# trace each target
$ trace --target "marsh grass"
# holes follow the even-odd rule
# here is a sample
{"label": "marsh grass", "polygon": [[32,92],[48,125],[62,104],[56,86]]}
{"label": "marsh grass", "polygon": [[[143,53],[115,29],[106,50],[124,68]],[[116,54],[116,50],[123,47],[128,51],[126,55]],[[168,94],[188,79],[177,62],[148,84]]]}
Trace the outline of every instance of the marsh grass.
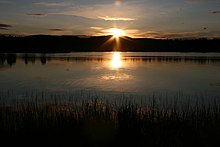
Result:
{"label": "marsh grass", "polygon": [[41,99],[34,97],[27,101],[18,101],[13,104],[5,104],[1,98],[0,115],[0,136],[2,143],[12,144],[33,145],[38,144],[63,145],[98,146],[132,145],[139,146],[212,146],[219,144],[220,130],[220,103],[216,100],[209,104],[199,103],[190,104],[190,99],[186,104],[181,104],[177,97],[169,102],[165,99],[158,98],[154,96],[150,98],[147,103],[136,103],[134,98],[126,99],[124,98],[117,101],[109,101],[96,97],[82,100],[69,98],[69,101],[63,101],[55,96],[49,101],[42,95]]}

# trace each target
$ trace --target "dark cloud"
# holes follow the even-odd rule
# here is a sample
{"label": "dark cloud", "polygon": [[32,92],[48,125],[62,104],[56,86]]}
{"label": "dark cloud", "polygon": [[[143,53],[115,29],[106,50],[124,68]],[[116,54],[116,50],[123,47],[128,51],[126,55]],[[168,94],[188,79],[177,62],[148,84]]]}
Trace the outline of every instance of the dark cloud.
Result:
{"label": "dark cloud", "polygon": [[47,30],[54,31],[65,31],[65,29],[59,29],[55,28],[53,29],[49,29]]}
{"label": "dark cloud", "polygon": [[0,24],[0,29],[3,30],[9,30],[7,29],[13,26],[6,24]]}
{"label": "dark cloud", "polygon": [[10,30],[8,28],[4,28],[0,27],[0,30]]}
{"label": "dark cloud", "polygon": [[210,13],[215,14],[219,14],[220,12],[220,11],[213,11]]}
{"label": "dark cloud", "polygon": [[26,13],[26,15],[31,16],[39,16],[37,17],[47,16],[47,14],[41,13]]}
{"label": "dark cloud", "polygon": [[[166,32],[155,32],[151,31],[153,32],[145,32],[143,35],[147,37],[152,38],[166,39],[169,38],[167,39],[183,38],[201,38],[205,37],[205,38],[209,37],[214,38],[220,37],[219,32],[211,33],[213,32],[200,31],[184,32],[176,32],[172,33]],[[207,27],[202,28],[205,29],[203,28],[208,29]]]}

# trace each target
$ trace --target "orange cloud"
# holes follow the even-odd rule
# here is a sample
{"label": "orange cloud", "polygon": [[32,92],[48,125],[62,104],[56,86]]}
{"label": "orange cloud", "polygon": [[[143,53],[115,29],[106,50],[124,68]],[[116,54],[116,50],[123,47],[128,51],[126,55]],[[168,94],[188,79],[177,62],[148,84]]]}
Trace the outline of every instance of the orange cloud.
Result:
{"label": "orange cloud", "polygon": [[120,17],[112,17],[106,16],[104,17],[98,17],[101,19],[108,21],[133,21],[136,20],[132,18]]}

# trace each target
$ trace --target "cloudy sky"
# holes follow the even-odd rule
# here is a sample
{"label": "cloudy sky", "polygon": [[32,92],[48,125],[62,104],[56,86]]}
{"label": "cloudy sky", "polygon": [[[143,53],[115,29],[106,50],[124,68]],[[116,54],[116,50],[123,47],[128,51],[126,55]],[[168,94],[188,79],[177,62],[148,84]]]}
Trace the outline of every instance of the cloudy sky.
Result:
{"label": "cloudy sky", "polygon": [[112,28],[117,28],[125,30],[126,35],[133,37],[169,38],[177,38],[206,37],[211,38],[216,37],[220,37],[220,0],[58,0],[0,0],[0,34],[18,34],[22,35],[39,34],[70,35],[108,35],[108,30]]}

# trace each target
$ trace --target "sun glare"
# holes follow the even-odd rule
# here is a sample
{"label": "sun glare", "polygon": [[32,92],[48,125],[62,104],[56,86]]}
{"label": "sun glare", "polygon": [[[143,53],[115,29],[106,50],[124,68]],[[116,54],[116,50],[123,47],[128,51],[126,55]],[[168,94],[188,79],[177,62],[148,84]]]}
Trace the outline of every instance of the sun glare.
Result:
{"label": "sun glare", "polygon": [[115,28],[113,28],[109,30],[110,34],[114,36],[114,38],[118,38],[122,36],[125,36],[125,31],[121,29]]}
{"label": "sun glare", "polygon": [[122,62],[120,52],[114,52],[112,58],[111,63],[111,67],[118,69],[119,68],[122,66]]}

